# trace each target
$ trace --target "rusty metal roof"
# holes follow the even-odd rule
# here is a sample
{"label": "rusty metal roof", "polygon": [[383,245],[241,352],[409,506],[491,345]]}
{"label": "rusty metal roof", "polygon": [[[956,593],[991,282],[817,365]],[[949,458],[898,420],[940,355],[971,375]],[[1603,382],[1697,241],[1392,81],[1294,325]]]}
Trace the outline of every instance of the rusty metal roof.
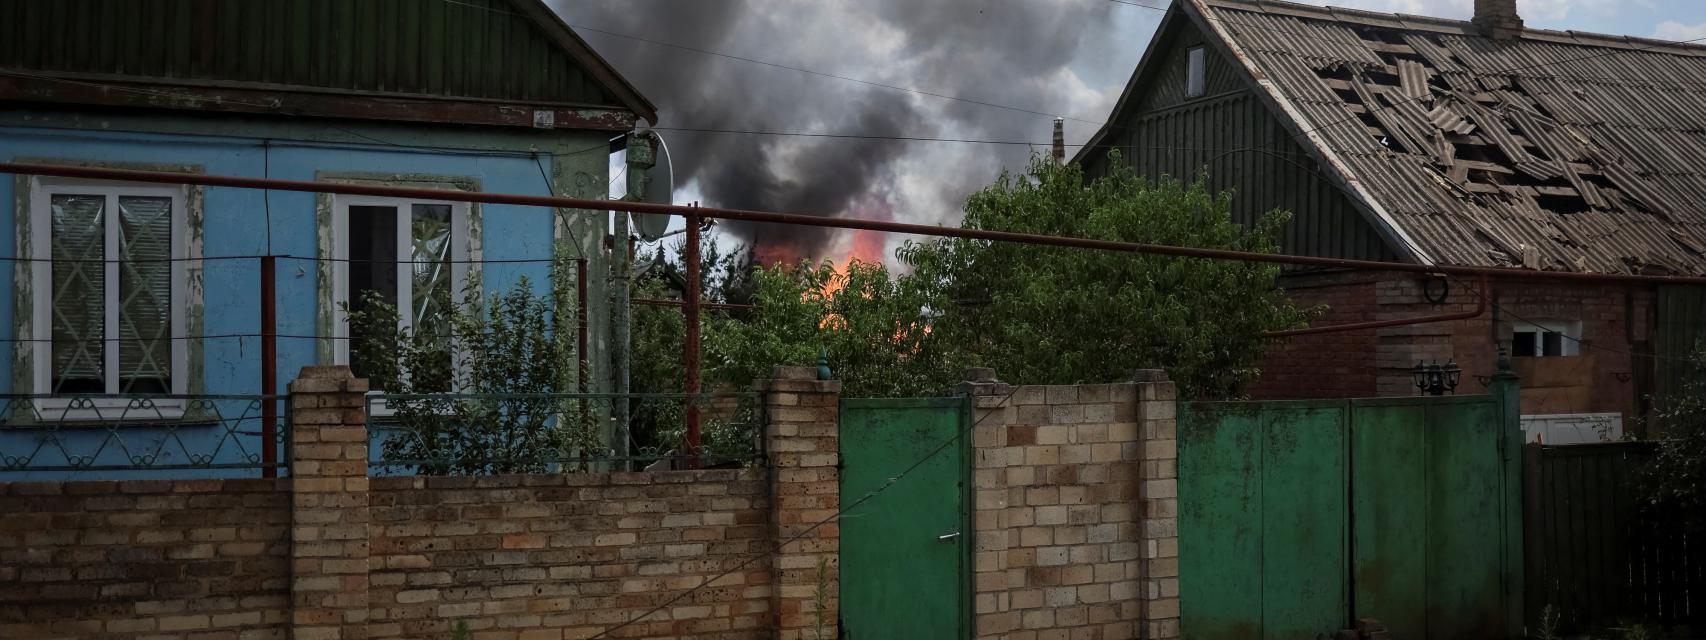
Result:
{"label": "rusty metal roof", "polygon": [[1586,33],[1530,30],[1509,41],[1483,37],[1469,22],[1311,6],[1271,0],[1181,0],[1204,30],[1217,36],[1297,129],[1297,138],[1322,156],[1352,193],[1413,256],[1436,263],[1615,273],[1706,274],[1706,47]]}

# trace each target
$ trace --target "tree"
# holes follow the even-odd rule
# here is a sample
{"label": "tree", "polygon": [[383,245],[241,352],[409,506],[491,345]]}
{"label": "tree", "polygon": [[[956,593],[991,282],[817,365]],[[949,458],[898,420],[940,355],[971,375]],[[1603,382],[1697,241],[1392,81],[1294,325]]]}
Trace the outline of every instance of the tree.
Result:
{"label": "tree", "polygon": [[824,354],[848,395],[900,395],[947,392],[961,371],[952,352],[937,338],[928,314],[932,301],[906,277],[893,277],[883,265],[852,260],[840,274],[829,263],[774,266],[754,272],[756,310],[745,320],[729,319],[714,322],[707,333],[706,352],[713,379],[740,388],[768,375],[772,366],[784,363],[811,364]]}
{"label": "tree", "polygon": [[[1222,261],[952,239],[905,244],[898,255],[915,270],[912,277],[940,312],[932,326],[968,360],[992,368],[1012,382],[1057,384],[1121,380],[1140,368],[1165,368],[1187,395],[1228,396],[1258,372],[1254,365],[1262,350],[1261,332],[1301,326],[1308,314],[1292,306],[1275,282],[1279,267],[1265,263]],[[1026,175],[1003,174],[994,184],[969,198],[962,227],[1105,240],[1262,252],[1277,251],[1275,236],[1289,215],[1275,210],[1249,230],[1230,219],[1230,194],[1212,194],[1203,181],[1187,185],[1171,179],[1149,182],[1111,155],[1112,174],[1088,182],[1077,165],[1061,166],[1035,156]]]}
{"label": "tree", "polygon": [[[710,335],[719,379],[741,385],[765,375],[772,363],[813,363],[821,348],[850,394],[945,393],[967,365],[992,367],[1009,383],[1054,384],[1121,380],[1140,368],[1165,368],[1189,396],[1228,397],[1255,374],[1264,331],[1300,326],[1308,314],[1292,306],[1275,283],[1279,268],[1265,263],[1218,261],[956,239],[906,244],[897,254],[914,271],[897,277],[878,265],[853,264],[840,276],[828,264],[757,272],[757,311],[746,322],[722,326]],[[1212,194],[1203,182],[1147,181],[1116,160],[1113,174],[1088,182],[1077,166],[1061,167],[1039,156],[1024,175],[1006,174],[968,200],[962,227],[1083,238],[1265,252],[1276,251],[1275,235],[1288,216],[1273,212],[1248,231],[1230,219],[1228,194]]]}
{"label": "tree", "polygon": [[390,412],[381,446],[383,458],[426,475],[503,473],[539,473],[549,470],[558,461],[602,449],[595,423],[598,412],[583,401],[553,396],[559,389],[559,364],[566,360],[567,332],[553,336],[549,300],[534,293],[525,277],[512,287],[454,312],[447,325],[430,332],[399,329],[397,310],[372,291],[348,314],[352,334],[363,337],[351,349],[354,368],[387,395],[383,405]]}
{"label": "tree", "polygon": [[1661,400],[1655,416],[1664,429],[1657,441],[1656,453],[1644,470],[1644,484],[1647,501],[1650,506],[1681,517],[1686,524],[1696,530],[1706,523],[1706,343],[1701,343],[1692,355],[1682,389]]}

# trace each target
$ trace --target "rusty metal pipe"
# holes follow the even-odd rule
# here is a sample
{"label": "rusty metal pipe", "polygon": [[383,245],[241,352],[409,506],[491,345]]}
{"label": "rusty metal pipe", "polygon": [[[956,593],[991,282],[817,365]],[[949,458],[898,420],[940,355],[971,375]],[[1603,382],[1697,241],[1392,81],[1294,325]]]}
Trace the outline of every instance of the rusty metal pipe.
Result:
{"label": "rusty metal pipe", "polygon": [[276,478],[279,455],[277,439],[278,419],[277,359],[276,342],[277,338],[276,317],[276,266],[274,256],[268,255],[260,258],[260,282],[261,380],[262,393],[265,397],[261,409],[262,426],[260,431],[262,440],[262,478]]}
{"label": "rusty metal pipe", "polygon": [[609,210],[764,223],[861,230],[931,236],[1220,260],[1248,261],[1328,268],[1493,277],[1505,279],[1655,285],[1706,285],[1706,277],[1540,271],[1516,268],[1420,264],[1261,253],[1231,250],[1198,248],[868,220],[708,207],[702,208],[616,200],[603,200],[355,184],[341,184],[211,175],[17,163],[0,163],[0,173],[7,173],[112,180],[356,195],[366,195],[604,211]]}
{"label": "rusty metal pipe", "polygon": [[1473,311],[1423,316],[1407,318],[1302,328],[1290,330],[1263,332],[1257,335],[1264,338],[1287,337],[1345,332],[1399,326],[1417,325],[1476,318],[1486,313],[1489,287],[1487,275],[1481,277],[1481,292],[1476,296],[1477,306]]}
{"label": "rusty metal pipe", "polygon": [[685,341],[684,358],[686,395],[686,461],[689,468],[698,468],[700,464],[701,441],[699,396],[701,383],[699,370],[700,362],[700,293],[701,283],[700,264],[701,221],[697,215],[689,214],[686,218],[686,238],[684,250],[686,288],[685,294]]}

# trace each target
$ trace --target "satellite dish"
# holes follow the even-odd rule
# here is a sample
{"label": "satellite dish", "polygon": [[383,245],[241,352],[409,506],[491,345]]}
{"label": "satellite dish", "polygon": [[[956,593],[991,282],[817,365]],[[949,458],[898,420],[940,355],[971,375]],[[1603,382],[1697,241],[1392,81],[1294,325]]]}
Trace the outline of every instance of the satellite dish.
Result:
{"label": "satellite dish", "polygon": [[[643,197],[644,202],[659,204],[673,204],[673,193],[674,189],[672,165],[667,148],[661,135],[654,131],[652,135],[657,142],[656,156],[657,160],[651,169],[647,171],[648,182]],[[633,215],[634,227],[638,234],[647,241],[656,241],[666,233],[671,215],[638,213]]]}

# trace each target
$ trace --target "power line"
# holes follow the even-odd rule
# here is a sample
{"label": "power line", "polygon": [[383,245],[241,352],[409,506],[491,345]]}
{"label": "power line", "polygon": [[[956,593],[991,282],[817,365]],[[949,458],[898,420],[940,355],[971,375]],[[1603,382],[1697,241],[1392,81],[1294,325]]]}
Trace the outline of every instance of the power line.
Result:
{"label": "power line", "polygon": [[[1655,353],[1637,351],[1604,346],[1578,336],[1559,331],[1557,335],[1580,346],[1593,350],[1629,356],[1633,358],[1648,358],[1656,360],[1690,363],[1694,362],[1691,358],[1683,357],[1666,356]],[[1540,322],[1512,311],[1498,302],[1497,297],[1488,291],[1482,290],[1477,295],[1499,313],[1516,319],[1528,325],[1537,327],[1541,326]],[[1451,280],[1461,285],[1468,285],[1461,278],[1451,277]]]}

